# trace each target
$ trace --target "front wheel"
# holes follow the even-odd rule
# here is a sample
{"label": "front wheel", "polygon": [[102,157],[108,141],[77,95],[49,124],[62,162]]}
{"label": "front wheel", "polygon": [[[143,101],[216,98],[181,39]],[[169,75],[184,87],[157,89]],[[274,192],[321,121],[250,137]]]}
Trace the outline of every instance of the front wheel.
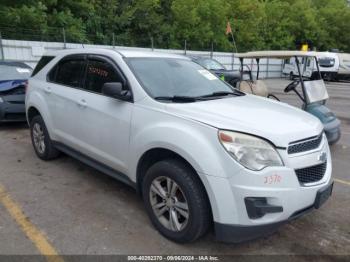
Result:
{"label": "front wheel", "polygon": [[184,163],[175,159],[170,159],[161,161],[153,165],[147,172],[143,181],[143,197],[148,215],[156,228],[162,235],[173,241],[181,243],[191,242],[197,239],[207,231],[210,221],[210,206],[205,191],[196,173]]}
{"label": "front wheel", "polygon": [[289,79],[289,80],[293,81],[291,80],[294,80],[294,76],[293,72],[290,72]]}

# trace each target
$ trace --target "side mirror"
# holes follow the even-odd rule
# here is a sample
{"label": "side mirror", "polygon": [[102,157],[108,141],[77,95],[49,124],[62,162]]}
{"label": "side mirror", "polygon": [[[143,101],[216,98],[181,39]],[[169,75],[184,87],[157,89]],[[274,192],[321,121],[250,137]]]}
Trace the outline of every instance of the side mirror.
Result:
{"label": "side mirror", "polygon": [[122,83],[118,82],[108,82],[110,83],[105,83],[102,88],[102,93],[107,96],[118,99],[124,101],[131,101],[132,96],[129,90],[123,90],[123,86]]}

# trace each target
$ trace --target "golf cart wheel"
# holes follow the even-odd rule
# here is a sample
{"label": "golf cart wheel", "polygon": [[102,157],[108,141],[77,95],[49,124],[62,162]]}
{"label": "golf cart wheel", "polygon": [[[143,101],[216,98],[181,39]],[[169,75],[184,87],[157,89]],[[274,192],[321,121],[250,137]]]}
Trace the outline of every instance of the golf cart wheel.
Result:
{"label": "golf cart wheel", "polygon": [[340,140],[341,136],[341,132],[340,129],[337,133],[337,137],[334,139],[330,141],[329,142],[330,147],[331,146],[335,144]]}
{"label": "golf cart wheel", "polygon": [[289,77],[290,80],[294,80],[294,77],[293,72],[290,72]]}
{"label": "golf cart wheel", "polygon": [[158,162],[150,167],[143,180],[143,188],[142,192],[146,210],[154,226],[162,235],[171,240],[180,243],[192,242],[205,234],[209,226],[211,219],[210,206],[204,189],[198,176],[190,167],[180,160],[174,159],[169,159]]}

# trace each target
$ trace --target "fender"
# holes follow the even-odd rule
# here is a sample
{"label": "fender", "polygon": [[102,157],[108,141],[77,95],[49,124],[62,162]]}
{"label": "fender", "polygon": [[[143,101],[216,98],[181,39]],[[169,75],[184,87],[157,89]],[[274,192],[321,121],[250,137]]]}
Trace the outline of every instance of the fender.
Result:
{"label": "fender", "polygon": [[36,109],[40,114],[44,120],[46,126],[51,139],[56,141],[56,139],[54,132],[53,133],[54,127],[51,114],[46,102],[43,96],[40,92],[31,92],[29,91],[26,96],[26,101],[25,101],[27,120],[29,124],[28,117],[28,110],[32,107]]}
{"label": "fender", "polygon": [[[169,150],[179,155],[187,161],[198,173],[203,174],[222,177],[227,177],[222,165],[218,164],[226,161],[231,162],[230,156],[224,151],[217,138],[217,129],[204,125],[187,121],[187,125],[183,125],[185,120],[181,120],[181,125],[178,119],[174,121],[160,121],[154,125],[146,125],[140,128],[136,128],[137,132],[132,134],[130,139],[129,174],[131,180],[136,181],[136,176],[138,163],[144,153],[155,148],[161,148]],[[214,139],[207,139],[211,137]]]}

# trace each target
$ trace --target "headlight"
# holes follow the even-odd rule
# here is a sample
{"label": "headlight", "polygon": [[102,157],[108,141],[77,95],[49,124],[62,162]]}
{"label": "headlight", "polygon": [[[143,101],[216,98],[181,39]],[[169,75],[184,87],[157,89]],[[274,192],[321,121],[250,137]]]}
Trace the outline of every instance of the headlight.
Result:
{"label": "headlight", "polygon": [[1,96],[0,98],[0,103],[3,103],[4,101]]}
{"label": "headlight", "polygon": [[278,153],[272,145],[264,140],[261,139],[254,136],[228,131],[219,131],[219,139],[221,143],[228,152],[234,159],[247,168],[253,170],[258,171],[263,169],[269,166],[283,166],[283,163]]}

